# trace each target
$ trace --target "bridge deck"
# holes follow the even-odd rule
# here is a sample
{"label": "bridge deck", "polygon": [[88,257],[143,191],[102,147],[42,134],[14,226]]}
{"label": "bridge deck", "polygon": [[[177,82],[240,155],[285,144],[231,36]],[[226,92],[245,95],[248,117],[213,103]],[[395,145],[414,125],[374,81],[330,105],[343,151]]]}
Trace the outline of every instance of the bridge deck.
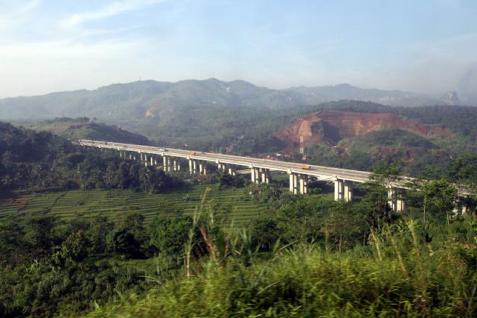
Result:
{"label": "bridge deck", "polygon": [[[337,179],[360,183],[368,182],[373,174],[371,172],[314,165],[276,160],[224,154],[171,148],[111,142],[92,140],[79,140],[79,145],[115,150],[150,154],[198,160],[216,163],[221,163],[252,168],[250,167],[267,169],[271,171],[277,171],[311,176],[323,180],[331,181]],[[410,184],[418,182],[418,179],[404,176],[396,176],[389,185],[398,188],[409,188]]]}

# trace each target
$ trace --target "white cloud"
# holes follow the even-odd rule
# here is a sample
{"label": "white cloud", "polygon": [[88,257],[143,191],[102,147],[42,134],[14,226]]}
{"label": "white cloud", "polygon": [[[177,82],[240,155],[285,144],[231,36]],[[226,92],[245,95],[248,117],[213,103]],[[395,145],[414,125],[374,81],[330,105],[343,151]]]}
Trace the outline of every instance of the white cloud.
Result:
{"label": "white cloud", "polygon": [[96,10],[89,11],[78,13],[73,14],[68,17],[61,22],[61,26],[68,28],[75,27],[90,21],[98,20],[111,17],[116,16],[129,11],[139,10],[149,5],[160,3],[166,0],[124,0],[122,1],[116,1]]}
{"label": "white cloud", "polygon": [[39,5],[42,2],[39,0],[31,0],[20,6],[15,5],[15,6],[0,3],[0,32],[4,33],[11,30],[14,30],[18,25],[22,24],[31,19],[32,15],[31,14]]}

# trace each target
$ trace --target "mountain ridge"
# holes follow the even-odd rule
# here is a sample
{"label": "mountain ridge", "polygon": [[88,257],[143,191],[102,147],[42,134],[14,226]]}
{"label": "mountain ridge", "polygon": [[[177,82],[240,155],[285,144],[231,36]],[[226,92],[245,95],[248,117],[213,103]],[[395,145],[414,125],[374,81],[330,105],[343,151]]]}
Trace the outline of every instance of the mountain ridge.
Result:
{"label": "mountain ridge", "polygon": [[0,99],[0,119],[12,120],[33,119],[46,119],[58,117],[80,117],[84,116],[115,121],[120,117],[130,118],[152,114],[159,115],[164,108],[209,106],[217,105],[227,107],[251,107],[276,109],[294,107],[300,105],[315,105],[325,102],[340,100],[359,100],[373,102],[391,106],[422,106],[442,104],[458,101],[458,98],[448,99],[445,94],[440,97],[433,97],[422,94],[397,90],[388,90],[361,88],[345,83],[335,85],[317,86],[300,86],[281,89],[274,89],[256,85],[243,80],[222,81],[215,78],[210,78],[203,80],[190,79],[173,82],[148,80],[125,83],[117,83],[99,87],[91,90],[84,89],[49,93],[44,95],[11,97]]}

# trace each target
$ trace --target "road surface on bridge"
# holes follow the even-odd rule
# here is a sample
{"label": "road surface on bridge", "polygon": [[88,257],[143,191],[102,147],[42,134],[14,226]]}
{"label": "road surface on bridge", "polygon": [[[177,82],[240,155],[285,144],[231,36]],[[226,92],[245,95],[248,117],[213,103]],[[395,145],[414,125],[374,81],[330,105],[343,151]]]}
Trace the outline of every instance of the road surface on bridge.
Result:
{"label": "road surface on bridge", "polygon": [[[173,157],[225,164],[250,168],[266,169],[272,171],[278,171],[288,173],[294,173],[314,177],[319,180],[328,181],[340,180],[361,183],[369,182],[373,173],[365,171],[346,169],[301,163],[234,155],[171,148],[121,143],[93,140],[85,140],[83,139],[78,141],[80,145],[104,149],[110,149],[120,151],[131,152],[154,155]],[[418,179],[405,176],[396,176],[390,181],[389,186],[406,189],[410,188],[413,183],[419,183]]]}

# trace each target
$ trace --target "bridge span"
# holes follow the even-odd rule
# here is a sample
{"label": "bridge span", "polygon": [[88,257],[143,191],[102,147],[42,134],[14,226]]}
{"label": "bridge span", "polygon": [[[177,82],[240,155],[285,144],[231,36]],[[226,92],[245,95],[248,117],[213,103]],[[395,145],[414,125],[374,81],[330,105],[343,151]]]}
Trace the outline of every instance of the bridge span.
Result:
{"label": "bridge span", "polygon": [[[272,171],[287,173],[289,177],[289,191],[295,194],[306,194],[308,190],[308,180],[313,179],[334,183],[334,200],[352,201],[352,184],[369,182],[373,174],[371,172],[314,165],[276,160],[224,154],[153,146],[131,144],[103,141],[82,139],[77,142],[83,146],[118,151],[121,157],[125,159],[140,160],[147,166],[161,166],[167,172],[182,170],[182,163],[187,162],[190,174],[207,174],[207,162],[216,165],[217,170],[232,175],[236,174],[238,168],[245,168],[249,171],[252,183],[269,183]],[[399,212],[404,211],[405,207],[403,196],[403,191],[421,183],[420,179],[404,176],[395,176],[387,183],[388,193],[388,203],[393,210]],[[470,194],[459,189],[459,196],[465,196]]]}

